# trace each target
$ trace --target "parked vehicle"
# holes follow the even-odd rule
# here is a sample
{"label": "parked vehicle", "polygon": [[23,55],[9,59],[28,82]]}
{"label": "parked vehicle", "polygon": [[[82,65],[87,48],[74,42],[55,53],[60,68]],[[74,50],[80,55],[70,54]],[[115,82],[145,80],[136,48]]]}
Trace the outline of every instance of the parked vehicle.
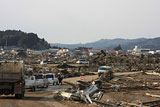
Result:
{"label": "parked vehicle", "polygon": [[32,90],[32,91],[36,91],[37,85],[35,76],[25,76],[25,88],[28,88]]}
{"label": "parked vehicle", "polygon": [[15,95],[16,98],[23,98],[25,93],[25,81],[24,77],[23,64],[22,62],[3,62],[5,63],[0,63],[0,95],[11,95],[9,94]]}
{"label": "parked vehicle", "polygon": [[54,73],[48,73],[46,74],[45,75],[46,80],[47,79],[49,84],[55,85],[59,84],[58,77],[57,79]]}
{"label": "parked vehicle", "polygon": [[38,74],[36,74],[34,75],[36,79],[37,87],[48,87],[48,81],[45,77],[44,79],[44,74],[40,73]]}
{"label": "parked vehicle", "polygon": [[47,65],[48,64],[47,61],[41,61],[40,64],[43,65]]}
{"label": "parked vehicle", "polygon": [[84,59],[80,59],[75,63],[80,64],[88,64],[89,62]]}
{"label": "parked vehicle", "polygon": [[98,76],[100,76],[104,73],[110,70],[112,70],[112,67],[110,66],[100,66],[98,69]]}

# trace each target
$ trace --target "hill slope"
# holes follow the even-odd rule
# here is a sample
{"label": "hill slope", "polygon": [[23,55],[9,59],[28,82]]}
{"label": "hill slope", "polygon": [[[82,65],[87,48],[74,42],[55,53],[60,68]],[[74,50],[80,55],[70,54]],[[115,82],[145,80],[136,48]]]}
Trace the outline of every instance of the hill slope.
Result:
{"label": "hill slope", "polygon": [[102,39],[94,42],[83,44],[69,44],[71,45],[65,44],[51,44],[52,46],[56,46],[69,48],[84,47],[91,47],[95,49],[107,49],[111,50],[120,44],[121,46],[124,50],[133,49],[134,46],[137,45],[142,47],[143,48],[150,48],[152,50],[160,49],[160,37],[156,38],[148,39],[145,38],[131,39],[123,39],[119,38],[115,39]]}
{"label": "hill slope", "polygon": [[50,47],[50,45],[43,39],[38,38],[37,34],[31,33],[26,33],[21,31],[13,30],[8,30],[4,31],[0,31],[0,46],[6,46],[7,43],[7,46],[14,46],[21,47],[27,49],[27,48],[34,49],[46,49]]}

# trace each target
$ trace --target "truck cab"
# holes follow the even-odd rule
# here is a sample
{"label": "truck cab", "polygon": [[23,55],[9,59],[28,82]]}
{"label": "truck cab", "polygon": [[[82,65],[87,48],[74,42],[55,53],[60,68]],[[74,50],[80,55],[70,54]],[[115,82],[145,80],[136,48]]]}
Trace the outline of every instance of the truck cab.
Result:
{"label": "truck cab", "polygon": [[32,90],[32,91],[36,91],[37,85],[36,79],[35,76],[25,76],[25,88],[27,88],[28,90],[28,88]]}
{"label": "truck cab", "polygon": [[40,73],[38,74],[36,74],[34,75],[36,79],[37,87],[48,87],[48,81],[45,77],[44,74]]}
{"label": "truck cab", "polygon": [[56,85],[59,83],[58,78],[57,79],[54,73],[48,73],[46,74],[45,75],[46,80],[47,79],[49,84]]}

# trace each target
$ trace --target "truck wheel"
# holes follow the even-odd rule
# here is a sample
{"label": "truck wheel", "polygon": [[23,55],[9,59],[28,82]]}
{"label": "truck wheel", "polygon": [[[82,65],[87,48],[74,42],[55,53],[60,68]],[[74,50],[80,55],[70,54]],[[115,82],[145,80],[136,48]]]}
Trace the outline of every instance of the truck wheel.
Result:
{"label": "truck wheel", "polygon": [[48,84],[46,84],[45,83],[44,88],[47,88],[48,86]]}
{"label": "truck wheel", "polygon": [[53,81],[53,85],[56,85],[55,81],[54,83]]}
{"label": "truck wheel", "polygon": [[44,86],[46,87],[44,88],[48,88],[48,84]]}
{"label": "truck wheel", "polygon": [[36,89],[33,85],[32,90],[33,92],[37,90]]}
{"label": "truck wheel", "polygon": [[100,75],[102,74],[98,74],[98,77],[102,76]]}
{"label": "truck wheel", "polygon": [[15,94],[15,98],[18,99],[18,94]]}
{"label": "truck wheel", "polygon": [[60,84],[56,82],[55,84],[58,85]]}
{"label": "truck wheel", "polygon": [[24,93],[22,94],[15,94],[15,97],[18,99],[22,99],[24,97]]}
{"label": "truck wheel", "polygon": [[21,99],[24,98],[24,92],[20,95],[22,96]]}
{"label": "truck wheel", "polygon": [[44,83],[43,88],[46,88],[46,85]]}
{"label": "truck wheel", "polygon": [[19,99],[22,99],[24,95],[23,94],[19,94]]}

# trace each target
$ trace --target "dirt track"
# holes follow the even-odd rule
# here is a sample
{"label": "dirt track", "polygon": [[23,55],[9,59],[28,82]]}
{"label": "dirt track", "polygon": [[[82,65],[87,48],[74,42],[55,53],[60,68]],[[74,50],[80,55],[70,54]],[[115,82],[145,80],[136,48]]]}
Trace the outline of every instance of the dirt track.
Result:
{"label": "dirt track", "polygon": [[[70,82],[75,84],[76,82],[77,84],[77,80],[79,80],[83,79],[85,81],[90,81],[95,79],[98,78],[98,75],[90,75],[88,76],[89,75],[85,76],[71,78],[64,79],[64,81]],[[122,73],[115,73],[114,75],[118,76],[122,75],[126,75],[135,74],[139,72],[124,72]]]}
{"label": "dirt track", "polygon": [[0,99],[0,107],[68,107],[57,102],[53,99],[53,94],[50,92],[35,92],[37,93],[32,92],[28,92],[25,94],[25,98],[23,99],[15,99],[14,96],[1,96]]}

